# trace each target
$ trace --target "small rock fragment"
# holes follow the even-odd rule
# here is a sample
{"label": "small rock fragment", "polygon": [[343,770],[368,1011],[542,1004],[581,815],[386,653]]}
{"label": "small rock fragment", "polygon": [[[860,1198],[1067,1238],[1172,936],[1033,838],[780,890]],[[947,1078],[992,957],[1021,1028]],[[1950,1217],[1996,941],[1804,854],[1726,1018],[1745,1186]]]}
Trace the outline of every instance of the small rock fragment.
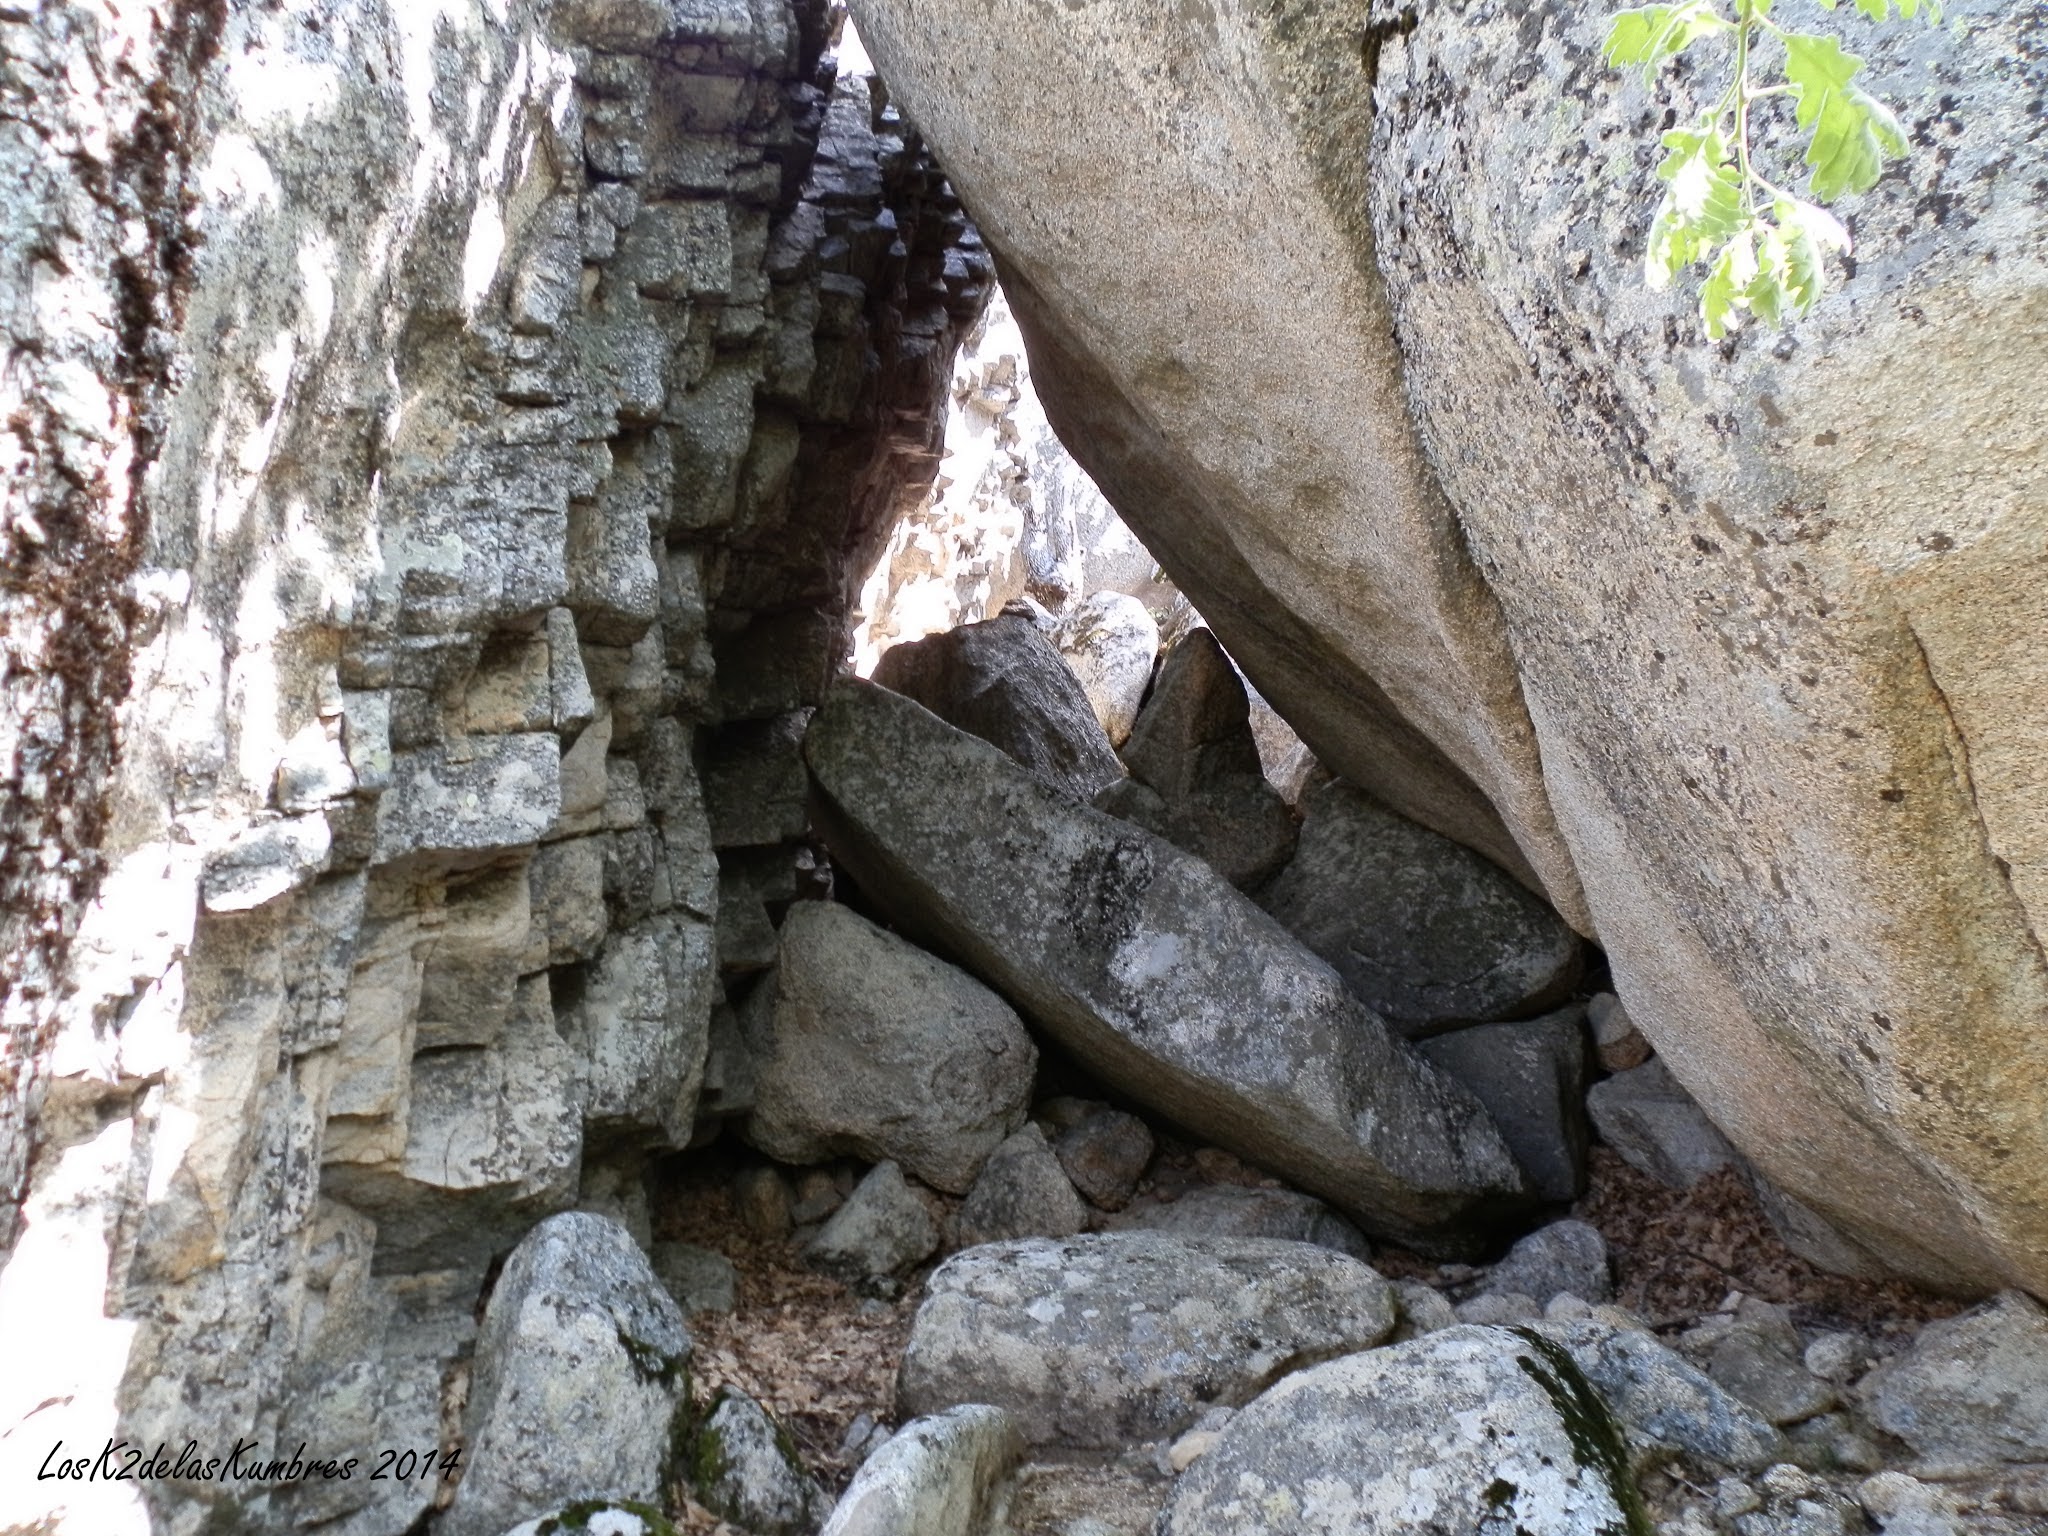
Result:
{"label": "small rock fragment", "polygon": [[1062,1169],[1084,1197],[1099,1208],[1110,1211],[1122,1210],[1130,1201],[1138,1181],[1152,1157],[1155,1145],[1153,1136],[1142,1120],[1122,1111],[1104,1110],[1061,1132],[1053,1147]]}
{"label": "small rock fragment", "polygon": [[956,1215],[954,1236],[959,1247],[1021,1237],[1065,1237],[1081,1231],[1087,1225],[1088,1211],[1036,1124],[1028,1124],[995,1149]]}

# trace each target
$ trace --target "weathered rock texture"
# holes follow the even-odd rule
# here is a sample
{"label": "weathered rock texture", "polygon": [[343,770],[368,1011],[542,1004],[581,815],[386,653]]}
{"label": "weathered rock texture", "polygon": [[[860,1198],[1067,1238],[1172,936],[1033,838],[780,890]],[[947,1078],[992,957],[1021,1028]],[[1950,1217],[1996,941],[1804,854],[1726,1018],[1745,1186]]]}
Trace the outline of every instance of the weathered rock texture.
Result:
{"label": "weathered rock texture", "polygon": [[904,1355],[898,1386],[898,1406],[908,1413],[927,1413],[965,1403],[988,1402],[1010,1411],[1027,1443],[1108,1450],[1185,1431],[1209,1405],[1241,1406],[1282,1374],[1318,1360],[1371,1348],[1391,1334],[1397,1317],[1390,1287],[1361,1262],[1321,1247],[1266,1239],[1121,1232],[1069,1239],[994,1243],[959,1253],[933,1273]]}
{"label": "weathered rock texture", "polygon": [[1200,861],[1142,830],[1066,799],[998,750],[877,685],[850,680],[834,688],[806,735],[804,753],[819,789],[818,821],[840,863],[912,932],[952,954],[1119,1089],[1340,1206],[1370,1231],[1437,1248],[1469,1244],[1479,1227],[1525,1200],[1523,1179],[1484,1108],[1456,1082],[1435,1071],[1344,989],[1336,974]]}
{"label": "weathered rock texture", "polygon": [[[1464,2],[1371,22],[1334,4],[1206,6],[1164,59],[1150,6],[860,0],[863,35],[998,250],[1055,422],[1255,681],[1327,764],[1407,815],[1538,878],[1560,911],[1604,944],[1630,1015],[1761,1172],[1893,1269],[1952,1286],[2048,1285],[2047,1011],[2048,806],[2039,769],[2045,716],[2040,393],[2030,382],[2044,320],[2039,15],[1981,2],[1963,7],[1969,38],[1904,27],[1867,35],[1871,84],[1924,140],[1910,164],[1856,206],[1857,268],[1793,335],[1708,345],[1683,294],[1644,294],[1639,269],[1664,105],[1601,65],[1598,13]],[[1006,132],[1025,105],[1060,133]]]}
{"label": "weathered rock texture", "polygon": [[[842,658],[849,584],[896,514],[928,484],[953,346],[985,296],[990,263],[936,169],[860,78],[833,79],[825,5],[575,0],[421,6],[333,0],[310,7],[38,5],[0,15],[0,294],[11,430],[0,608],[0,941],[8,958],[0,1092],[0,1227],[20,1226],[0,1278],[0,1441],[313,1445],[325,1457],[453,1442],[484,1267],[550,1211],[595,1204],[644,1233],[643,1159],[691,1139],[721,971],[713,927],[722,902],[766,929],[817,870],[803,838],[800,720]],[[236,1524],[365,1533],[408,1529],[436,1500],[434,1480],[42,1484],[0,1466],[0,1522],[117,1532]],[[737,943],[727,977],[766,965]]]}

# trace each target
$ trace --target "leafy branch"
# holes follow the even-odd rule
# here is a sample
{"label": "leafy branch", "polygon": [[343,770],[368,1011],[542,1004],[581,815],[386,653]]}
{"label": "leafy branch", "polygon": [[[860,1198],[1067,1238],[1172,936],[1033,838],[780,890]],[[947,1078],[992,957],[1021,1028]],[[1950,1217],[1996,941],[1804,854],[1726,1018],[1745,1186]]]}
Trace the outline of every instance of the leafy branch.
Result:
{"label": "leafy branch", "polygon": [[[1613,16],[1603,50],[1611,67],[1638,67],[1649,84],[1664,64],[1704,38],[1733,42],[1733,75],[1720,98],[1689,125],[1663,134],[1666,153],[1657,173],[1666,188],[1651,227],[1645,259],[1646,284],[1664,291],[1693,265],[1707,264],[1699,307],[1709,336],[1719,340],[1743,310],[1776,327],[1807,314],[1823,290],[1826,254],[1851,251],[1848,230],[1821,205],[1874,186],[1887,157],[1908,154],[1907,138],[1892,111],[1853,82],[1864,64],[1829,35],[1790,31],[1771,18],[1772,0],[1732,0],[1732,14],[1717,0],[1683,0],[1626,9]],[[1757,102],[1790,95],[1797,127],[1808,135],[1803,162],[1812,171],[1804,198],[1759,170],[1751,113]],[[1940,21],[1939,0],[1854,0],[1855,9],[1874,21],[1888,21],[1893,13]],[[1831,12],[1839,0],[1816,0]],[[1774,61],[1781,79],[1767,73]]]}

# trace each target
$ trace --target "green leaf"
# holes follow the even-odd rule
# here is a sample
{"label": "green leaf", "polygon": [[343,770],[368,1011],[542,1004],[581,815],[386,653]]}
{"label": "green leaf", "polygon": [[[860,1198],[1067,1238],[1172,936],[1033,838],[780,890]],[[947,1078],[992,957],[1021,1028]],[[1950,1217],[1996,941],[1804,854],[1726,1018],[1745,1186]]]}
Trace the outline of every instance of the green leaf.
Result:
{"label": "green leaf", "polygon": [[1785,241],[1788,269],[1786,286],[1796,318],[1809,313],[1825,285],[1824,257],[1828,251],[1847,253],[1853,245],[1844,227],[1823,209],[1795,198],[1781,197],[1775,201],[1774,214]]}
{"label": "green leaf", "polygon": [[1864,61],[1843,51],[1834,37],[1812,34],[1785,33],[1786,74],[1795,94],[1797,124],[1813,133],[1804,160],[1812,169],[1811,190],[1817,199],[1829,202],[1846,191],[1867,192],[1881,174],[1885,154],[1904,155],[1908,148],[1904,133],[1888,109],[1851,83]]}
{"label": "green leaf", "polygon": [[1730,24],[1721,16],[1712,0],[1684,0],[1678,5],[1652,5],[1622,10],[1612,18],[1603,51],[1610,67],[1639,66],[1647,77],[1653,76],[1659,66],[1701,36],[1731,30]]}
{"label": "green leaf", "polygon": [[1668,187],[1652,226],[1646,257],[1646,282],[1654,291],[1667,287],[1686,267],[1710,255],[1714,247],[1742,226],[1746,217],[1742,206],[1740,178],[1729,143],[1717,127],[1700,130],[1672,130],[1662,138],[1669,152],[1657,171]]}
{"label": "green leaf", "polygon": [[1745,227],[1722,251],[1701,289],[1701,311],[1709,337],[1718,341],[1725,336],[1735,308],[1746,301],[1744,295],[1757,273],[1752,230]]}
{"label": "green leaf", "polygon": [[1756,247],[1756,270],[1743,291],[1743,301],[1752,312],[1772,326],[1782,327],[1789,312],[1797,309],[1797,302],[1791,291],[1792,275],[1788,244],[1781,230],[1769,224],[1760,224]]}

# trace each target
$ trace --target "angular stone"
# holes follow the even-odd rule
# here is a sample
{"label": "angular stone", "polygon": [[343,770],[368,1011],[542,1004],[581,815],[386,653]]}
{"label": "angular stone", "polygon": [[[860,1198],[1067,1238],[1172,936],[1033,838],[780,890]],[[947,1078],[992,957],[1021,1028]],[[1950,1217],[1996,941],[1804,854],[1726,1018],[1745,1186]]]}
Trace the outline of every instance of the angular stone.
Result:
{"label": "angular stone", "polygon": [[1712,1172],[1735,1163],[1737,1155],[1694,1100],[1673,1078],[1661,1059],[1653,1058],[1640,1066],[1595,1084],[1587,1096],[1587,1111],[1602,1139],[1633,1167],[1672,1188],[1690,1188]]}
{"label": "angular stone", "polygon": [[2010,1290],[1960,1316],[1927,1324],[1908,1350],[1879,1366],[1860,1385],[1873,1424],[1910,1444],[1922,1457],[1952,1467],[2048,1461],[2048,1311],[2022,1293]]}
{"label": "angular stone", "polygon": [[961,1246],[1014,1238],[1071,1236],[1087,1226],[1088,1210],[1036,1125],[1027,1124],[992,1152],[955,1217],[954,1241]]}
{"label": "angular stone", "polygon": [[1122,753],[1135,783],[1111,786],[1096,802],[1102,808],[1134,821],[1203,858],[1240,889],[1252,890],[1280,871],[1296,848],[1297,820],[1265,776],[1250,719],[1248,693],[1234,666],[1208,629],[1197,626],[1176,642],[1166,655],[1153,691]]}
{"label": "angular stone", "polygon": [[1569,1219],[1549,1224],[1517,1241],[1503,1259],[1486,1275],[1482,1290],[1494,1293],[1517,1293],[1528,1296],[1541,1308],[1562,1292],[1594,1304],[1612,1297],[1612,1281],[1607,1244],[1598,1231],[1583,1221]]}
{"label": "angular stone", "polygon": [[1307,797],[1300,841],[1294,859],[1257,898],[1281,923],[1337,969],[1358,996],[1407,1034],[1424,1034],[1451,1024],[1529,1017],[1567,999],[1583,967],[1579,937],[1537,897],[1479,854],[1392,812],[1348,784],[1332,783]]}
{"label": "angular stone", "polygon": [[515,1004],[493,1047],[438,1050],[412,1059],[406,1097],[404,1147],[396,1164],[340,1162],[326,1170],[325,1188],[376,1218],[378,1265],[395,1270],[451,1269],[485,1260],[535,1220],[574,1202],[582,1151],[582,1092],[578,1064],[556,1030],[544,977],[519,982]]}
{"label": "angular stone", "polygon": [[1051,638],[1081,684],[1096,717],[1113,746],[1121,746],[1131,732],[1151,679],[1159,645],[1158,625],[1142,601],[1119,592],[1095,592],[1064,617]]}
{"label": "angular stone", "polygon": [[1565,1348],[1612,1413],[1635,1436],[1659,1446],[1714,1463],[1754,1472],[1783,1458],[1784,1440],[1772,1425],[1647,1331],[1590,1320],[1536,1324],[1536,1331]]}
{"label": "angular stone", "polygon": [[714,987],[710,926],[670,913],[630,931],[614,933],[580,982],[558,1005],[564,1035],[583,1063],[586,1090],[585,1113],[593,1128],[649,1134],[676,1148],[688,1144],[708,1042],[710,994]]}
{"label": "angular stone", "polygon": [[933,1188],[965,1194],[992,1150],[1023,1123],[1038,1055],[1015,1011],[973,978],[833,902],[793,904],[781,930],[777,966],[749,998],[741,1020],[755,1068],[755,1107],[744,1131],[750,1142],[781,1162],[802,1165],[850,1155],[871,1163],[891,1158]]}
{"label": "angular stone", "polygon": [[835,689],[811,725],[804,753],[820,791],[820,820],[837,862],[911,931],[964,962],[1122,1091],[1337,1204],[1367,1228],[1416,1242],[1454,1243],[1522,1195],[1522,1177],[1482,1108],[1460,1087],[1409,1053],[1324,965],[1196,859],[1049,790],[1003,754],[884,689],[849,682]]}
{"label": "angular stone", "polygon": [[391,786],[378,800],[376,860],[382,862],[416,854],[468,853],[512,848],[539,842],[555,821],[561,798],[561,750],[554,734],[537,732],[468,739],[461,757],[450,746],[438,746],[394,754]]}
{"label": "angular stone", "polygon": [[414,1049],[424,1050],[454,1045],[492,1044],[512,1011],[520,966],[531,937],[532,919],[527,870],[517,868],[489,870],[449,881],[438,923],[426,930],[417,952],[423,961]]}
{"label": "angular stone", "polygon": [[1593,1032],[1597,1059],[1602,1069],[1615,1074],[1643,1065],[1652,1053],[1650,1045],[1636,1028],[1626,1009],[1613,993],[1596,993],[1587,1003],[1588,1022]]}
{"label": "angular stone", "polygon": [[1066,1239],[998,1243],[958,1253],[933,1273],[906,1347],[897,1399],[906,1412],[924,1413],[966,1402],[988,1402],[1008,1410],[1031,1445],[1110,1449],[1184,1432],[1213,1404],[1242,1405],[1280,1375],[1314,1360],[1372,1347],[1393,1331],[1395,1311],[1390,1287],[1364,1264],[1322,1248],[1267,1240],[1125,1232]]}
{"label": "angular stone", "polygon": [[929,1211],[906,1183],[896,1163],[886,1161],[876,1165],[830,1217],[803,1251],[806,1262],[825,1272],[850,1280],[894,1274],[929,1257],[939,1246],[939,1230]]}
{"label": "angular stone", "polygon": [[1746,1298],[1735,1320],[1698,1351],[1712,1379],[1775,1425],[1794,1425],[1824,1413],[1838,1402],[1833,1388],[1805,1368],[1802,1339],[1781,1310]]}
{"label": "angular stone", "polygon": [[1102,1210],[1117,1211],[1128,1205],[1137,1183],[1154,1154],[1155,1142],[1150,1130],[1136,1117],[1120,1111],[1105,1109],[1062,1131],[1052,1146],[1062,1168],[1083,1197]]}
{"label": "angular stone", "polygon": [[716,1251],[681,1242],[666,1241],[654,1244],[649,1253],[652,1269],[687,1317],[702,1312],[731,1312],[736,1304],[737,1274],[731,1261]]}
{"label": "angular stone", "polygon": [[530,906],[536,943],[544,947],[547,965],[558,965],[591,958],[603,943],[608,927],[603,895],[604,855],[603,838],[583,837],[544,845],[537,850],[529,867]]}
{"label": "angular stone", "polygon": [[1079,682],[1046,637],[1027,620],[1005,615],[892,647],[875,667],[874,682],[923,706],[948,723],[998,747],[1049,787],[1084,802],[1125,774]]}
{"label": "angular stone", "polygon": [[732,1387],[721,1390],[689,1450],[689,1480],[706,1506],[759,1536],[810,1536],[829,1508],[829,1498],[800,1464],[786,1432],[750,1396]]}
{"label": "angular stone", "polygon": [[904,1425],[862,1464],[821,1530],[820,1536],[956,1536],[980,1530],[997,1488],[1022,1455],[1023,1441],[1011,1416],[999,1407],[974,1403],[916,1419]]}
{"label": "angular stone", "polygon": [[1348,1536],[1405,1536],[1414,1531],[1516,1532],[1531,1536],[1603,1536],[1648,1526],[1617,1427],[1563,1350],[1545,1340],[1498,1328],[1461,1326],[1389,1347],[1317,1365],[1288,1377],[1232,1418],[1213,1449],[1182,1476],[1158,1525],[1159,1536],[1300,1536],[1341,1530]]}
{"label": "angular stone", "polygon": [[572,1212],[548,1218],[514,1249],[491,1295],[476,1348],[472,1386],[464,1416],[464,1476],[438,1528],[452,1536],[496,1536],[512,1524],[577,1499],[614,1497],[654,1502],[663,1496],[673,1418],[681,1402],[691,1342],[680,1313],[624,1230],[603,1218]]}
{"label": "angular stone", "polygon": [[1583,1008],[1575,1004],[1535,1019],[1463,1028],[1415,1042],[1418,1052],[1449,1076],[1462,1083],[1484,1104],[1517,1160],[1532,1191],[1545,1201],[1560,1204],[1575,1200],[1585,1190],[1588,1135],[1585,1100],[1588,1071]]}

